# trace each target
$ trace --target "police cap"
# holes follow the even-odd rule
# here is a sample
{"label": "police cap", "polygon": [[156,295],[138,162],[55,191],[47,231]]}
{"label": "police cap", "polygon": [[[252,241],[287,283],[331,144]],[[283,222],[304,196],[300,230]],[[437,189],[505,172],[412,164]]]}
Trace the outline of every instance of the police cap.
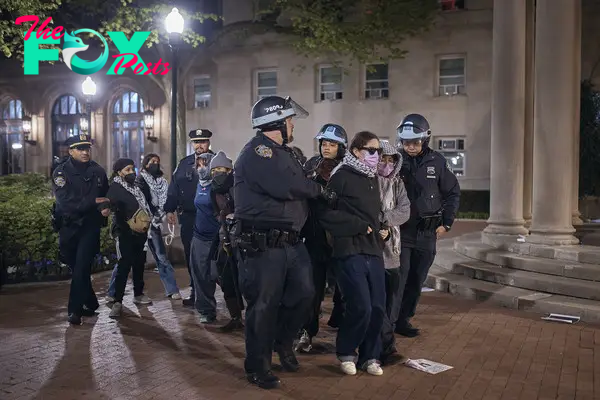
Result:
{"label": "police cap", "polygon": [[81,134],[79,135],[71,136],[65,140],[64,145],[68,147],[70,149],[78,147],[85,147],[89,148],[92,144],[92,142],[90,136],[85,134]]}
{"label": "police cap", "polygon": [[206,129],[194,129],[196,130],[191,130],[189,133],[189,137],[191,141],[195,141],[208,140],[212,137],[212,133],[210,130]]}

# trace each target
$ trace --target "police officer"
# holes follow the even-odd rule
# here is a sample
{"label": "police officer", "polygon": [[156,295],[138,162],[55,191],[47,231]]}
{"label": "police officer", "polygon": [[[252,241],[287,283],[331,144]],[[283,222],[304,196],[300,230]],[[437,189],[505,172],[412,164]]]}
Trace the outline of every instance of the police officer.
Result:
{"label": "police officer", "polygon": [[57,166],[53,172],[52,178],[53,188],[56,199],[53,215],[55,227],[59,234],[60,259],[72,269],[72,276],[68,307],[68,321],[74,325],[81,325],[83,316],[94,316],[99,304],[91,283],[91,269],[94,258],[100,249],[100,231],[105,219],[110,213],[108,199],[105,197],[108,189],[108,183],[105,170],[90,158],[91,141],[88,135],[79,135],[68,138],[65,143],[69,150],[69,157],[67,161]]}
{"label": "police officer", "polygon": [[298,370],[299,364],[293,352],[293,342],[308,315],[314,292],[311,276],[311,265],[309,256],[299,234],[307,218],[308,209],[307,200],[319,196],[323,190],[319,184],[305,177],[301,163],[291,148],[286,145],[293,140],[293,117],[306,117],[308,113],[288,97],[268,96],[258,101],[251,110],[252,127],[259,131],[243,148],[234,167],[234,196],[236,225],[233,236],[239,255],[239,277],[240,285],[247,302],[245,339],[246,345],[245,371],[249,382],[267,390],[279,386],[279,379],[271,373],[271,360],[273,349],[277,352],[284,370],[294,372]]}
{"label": "police officer", "polygon": [[460,190],[458,180],[450,168],[444,156],[429,147],[431,132],[429,122],[420,114],[408,114],[397,127],[398,146],[403,156],[403,163],[400,175],[404,182],[411,205],[410,219],[401,227],[400,287],[404,286],[404,291],[397,296],[402,299],[399,315],[395,325],[395,332],[406,337],[418,336],[419,331],[410,324],[409,319],[414,316],[423,285],[436,253],[436,241],[450,230],[459,206]]}
{"label": "police officer", "polygon": [[210,149],[210,139],[213,133],[207,129],[196,129],[189,132],[189,137],[194,149],[194,153],[182,159],[175,170],[168,188],[167,199],[164,206],[164,210],[167,214],[167,219],[168,223],[174,225],[177,221],[176,212],[179,218],[181,240],[184,248],[184,253],[190,279],[191,293],[189,298],[183,300],[183,306],[194,307],[195,303],[195,294],[192,275],[190,268],[190,249],[196,212],[194,204],[194,200],[199,179],[197,170],[199,166],[199,160],[201,155],[208,152],[213,153]]}

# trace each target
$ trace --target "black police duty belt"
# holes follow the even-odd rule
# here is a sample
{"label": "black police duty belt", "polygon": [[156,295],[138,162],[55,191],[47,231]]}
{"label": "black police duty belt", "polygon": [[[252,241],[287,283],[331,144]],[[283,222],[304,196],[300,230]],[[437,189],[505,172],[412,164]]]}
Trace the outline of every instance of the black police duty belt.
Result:
{"label": "black police duty belt", "polygon": [[281,248],[287,245],[297,245],[301,240],[299,232],[288,231],[277,229],[270,229],[268,230],[245,230],[240,233],[240,244],[243,248],[244,245],[250,245],[254,251],[264,251],[268,248]]}
{"label": "black police duty belt", "polygon": [[424,232],[434,232],[442,223],[442,210],[432,215],[421,216],[418,225],[420,229],[417,230]]}

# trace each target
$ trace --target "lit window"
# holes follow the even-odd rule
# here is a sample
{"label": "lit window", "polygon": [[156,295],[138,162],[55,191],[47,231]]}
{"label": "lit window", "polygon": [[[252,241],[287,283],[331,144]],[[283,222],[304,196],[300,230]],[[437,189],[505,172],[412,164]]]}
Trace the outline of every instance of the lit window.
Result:
{"label": "lit window", "polygon": [[440,138],[436,140],[436,150],[440,152],[446,159],[450,167],[456,176],[465,176],[465,148],[464,144],[465,140],[460,138]]}

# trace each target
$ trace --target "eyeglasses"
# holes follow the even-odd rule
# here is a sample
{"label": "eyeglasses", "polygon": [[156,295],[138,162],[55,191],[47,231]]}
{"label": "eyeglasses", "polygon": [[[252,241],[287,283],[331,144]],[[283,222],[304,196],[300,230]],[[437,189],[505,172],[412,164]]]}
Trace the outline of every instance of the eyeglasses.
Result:
{"label": "eyeglasses", "polygon": [[364,150],[368,152],[371,156],[372,155],[376,153],[380,154],[382,153],[382,149],[381,148],[363,147],[359,149],[362,150]]}

